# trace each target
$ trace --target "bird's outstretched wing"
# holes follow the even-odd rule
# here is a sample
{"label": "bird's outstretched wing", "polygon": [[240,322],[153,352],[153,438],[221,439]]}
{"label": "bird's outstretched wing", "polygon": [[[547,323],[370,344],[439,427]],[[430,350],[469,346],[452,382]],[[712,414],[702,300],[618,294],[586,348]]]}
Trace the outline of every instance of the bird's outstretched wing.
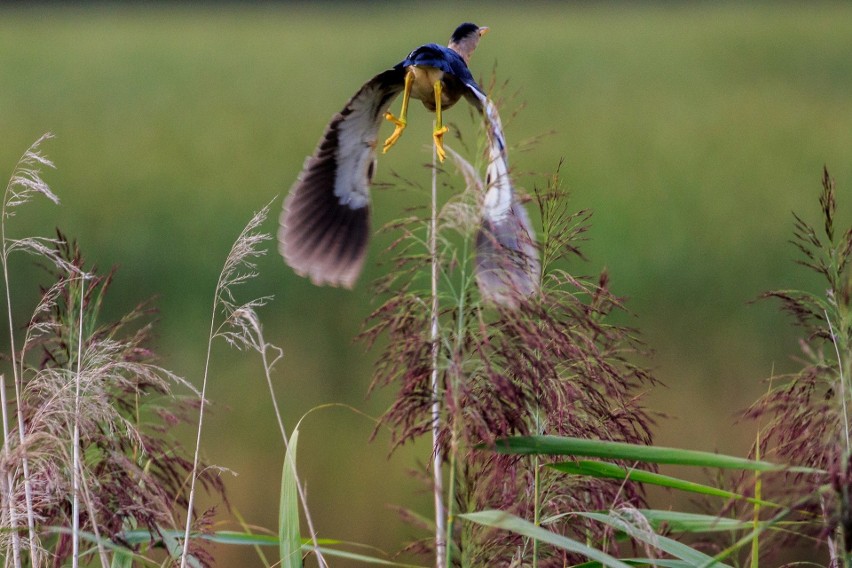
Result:
{"label": "bird's outstretched wing", "polygon": [[533,230],[526,209],[518,200],[509,175],[507,151],[500,118],[495,105],[477,86],[468,84],[469,92],[482,112],[488,134],[489,158],[486,174],[486,190],[482,205],[481,224],[476,241],[476,278],[482,296],[498,304],[514,307],[539,289],[541,267]]}
{"label": "bird's outstretched wing", "polygon": [[369,189],[374,171],[378,131],[386,111],[403,88],[404,72],[400,66],[379,74],[366,83],[330,121],[313,155],[307,158],[302,170],[285,200],[278,234],[279,250],[286,262],[300,275],[309,277],[313,284],[352,287],[363,266],[370,230]]}

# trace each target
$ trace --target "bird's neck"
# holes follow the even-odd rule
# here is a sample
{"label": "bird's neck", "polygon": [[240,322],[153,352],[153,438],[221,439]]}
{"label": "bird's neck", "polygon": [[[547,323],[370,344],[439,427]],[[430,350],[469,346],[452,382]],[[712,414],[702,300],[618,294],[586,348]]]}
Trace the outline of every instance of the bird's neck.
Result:
{"label": "bird's neck", "polygon": [[458,42],[450,42],[448,45],[449,48],[457,53],[461,56],[465,63],[469,65],[471,56],[476,47],[476,42],[468,38],[466,38]]}

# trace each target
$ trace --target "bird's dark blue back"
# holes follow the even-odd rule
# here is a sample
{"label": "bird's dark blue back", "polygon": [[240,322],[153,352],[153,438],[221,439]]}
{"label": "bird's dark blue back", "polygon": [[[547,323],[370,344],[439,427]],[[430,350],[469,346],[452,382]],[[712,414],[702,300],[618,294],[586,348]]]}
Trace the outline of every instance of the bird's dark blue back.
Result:
{"label": "bird's dark blue back", "polygon": [[399,68],[403,68],[413,65],[434,67],[452,75],[465,84],[476,84],[465,62],[458,53],[447,47],[432,43],[418,47],[406,57],[407,58],[395,67]]}

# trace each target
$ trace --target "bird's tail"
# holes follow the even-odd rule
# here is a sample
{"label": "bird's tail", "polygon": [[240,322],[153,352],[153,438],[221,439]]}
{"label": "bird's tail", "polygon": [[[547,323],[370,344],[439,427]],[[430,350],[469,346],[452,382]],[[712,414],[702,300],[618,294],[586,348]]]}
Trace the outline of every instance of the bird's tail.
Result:
{"label": "bird's tail", "polygon": [[[472,101],[482,114],[487,134],[488,150],[488,161],[485,184],[477,179],[476,185],[484,188],[480,211],[480,225],[476,240],[476,278],[481,294],[485,299],[504,306],[515,307],[538,291],[540,280],[540,261],[534,233],[524,205],[519,202],[509,174],[508,154],[502,125],[496,105],[478,88],[471,88]],[[461,168],[467,177],[475,175],[469,166]],[[455,153],[450,152],[459,164],[468,164]]]}
{"label": "bird's tail", "polygon": [[483,100],[483,111],[488,129],[489,160],[486,172],[486,189],[482,205],[481,224],[476,241],[476,276],[481,295],[498,304],[514,307],[538,291],[541,267],[534,234],[527,211],[517,198],[508,170],[507,152],[500,119],[495,105],[489,100]]}

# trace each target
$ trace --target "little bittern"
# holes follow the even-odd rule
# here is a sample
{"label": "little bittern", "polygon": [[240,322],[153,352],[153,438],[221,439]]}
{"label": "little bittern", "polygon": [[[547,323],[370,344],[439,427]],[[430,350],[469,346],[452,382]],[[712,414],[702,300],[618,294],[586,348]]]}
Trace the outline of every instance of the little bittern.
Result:
{"label": "little bittern", "polygon": [[[463,97],[483,115],[489,140],[489,187],[483,200],[482,225],[478,239],[477,267],[480,285],[489,288],[484,295],[505,304],[498,288],[516,289],[523,295],[529,295],[538,285],[538,258],[526,212],[515,198],[509,177],[505,143],[497,110],[473,78],[468,68],[470,58],[486,28],[465,22],[455,30],[447,47],[429,44],[416,48],[401,63],[369,80],[330,121],[313,155],[308,157],[284,204],[279,235],[279,249],[285,260],[296,272],[311,279],[315,284],[352,287],[362,268],[370,231],[369,190],[374,171],[379,128],[385,118],[396,126],[382,147],[384,153],[398,141],[406,126],[409,101],[414,97],[436,114],[433,138],[438,159],[444,161],[443,135],[447,132],[442,113]],[[401,111],[397,118],[387,110],[400,92],[403,96]],[[511,266],[498,262],[499,257],[511,258]],[[491,271],[491,278],[483,274],[484,270]]]}

